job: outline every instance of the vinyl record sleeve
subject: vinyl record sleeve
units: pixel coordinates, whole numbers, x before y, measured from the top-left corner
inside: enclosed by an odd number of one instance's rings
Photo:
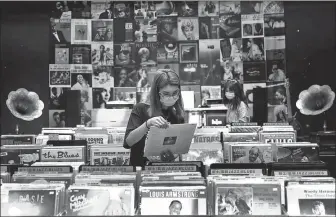
[[[240,143],[236,143],[234,144],[230,144],[229,146],[230,162],[233,163],[266,163],[273,162],[273,152],[272,145],[270,144],[261,143],[257,144]]]
[[[37,145],[5,145],[7,146],[3,146],[0,148],[1,152],[1,164],[9,164],[26,165],[30,165],[36,162],[42,161],[41,160],[41,146]]]
[[[260,142],[267,143],[285,143],[296,142],[296,132],[260,132],[259,134],[260,138]]]
[[[1,145],[11,145],[28,144],[33,144],[35,143],[36,135],[31,135],[25,134],[27,135],[1,135]]]
[[[129,165],[130,155],[130,150],[122,147],[104,146],[92,146],[90,150],[90,164],[93,165]]]
[[[276,153],[274,157],[274,161],[281,162],[320,162],[319,155],[319,148],[318,144],[314,143],[284,143],[282,144],[276,144]]]

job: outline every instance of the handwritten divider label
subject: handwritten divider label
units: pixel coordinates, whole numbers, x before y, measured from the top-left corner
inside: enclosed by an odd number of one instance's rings
[[[53,167],[45,166],[33,166],[31,167],[20,167],[18,168],[18,172],[38,173],[70,173],[71,171],[71,166],[57,166]]]
[[[84,148],[84,147],[77,148],[73,147],[71,149],[69,148],[43,148],[42,150],[41,157],[41,161],[56,161],[54,162],[61,161],[85,161]]]
[[[145,170],[149,171],[158,172],[175,171],[192,172],[196,172],[197,170],[197,166],[195,165],[181,166],[177,166],[179,165],[173,166],[168,165],[166,166],[145,166]]]
[[[263,176],[262,169],[211,169],[211,174],[214,175],[250,175],[254,176],[258,175]]]
[[[288,171],[283,170],[279,171],[274,171],[274,176],[328,176],[328,171],[324,170],[296,170]]]
[[[86,165],[81,167],[81,172],[132,172],[134,171],[134,167],[132,166],[92,166]]]
[[[239,122],[235,123],[232,123],[231,126],[257,126],[259,125],[255,122]]]

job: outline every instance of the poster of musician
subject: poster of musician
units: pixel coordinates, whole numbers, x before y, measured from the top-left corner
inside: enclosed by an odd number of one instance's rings
[[[66,92],[70,90],[70,88],[56,87],[50,87],[49,102],[49,109],[60,110],[65,109],[66,103]]]
[[[91,11],[92,19],[112,19],[114,18],[113,13],[113,2],[111,1],[103,1],[99,0],[101,1],[95,1],[91,2]]]
[[[136,19],[140,18],[144,18],[155,19],[156,17],[155,3],[154,2],[146,1],[136,1],[134,4],[134,16]]]
[[[175,16],[175,18],[178,14],[176,9],[177,5],[177,1],[156,1],[155,4],[156,13],[158,17]]]
[[[92,37],[92,42],[112,42],[113,40],[113,20],[103,20],[99,19],[101,20],[92,20],[91,29],[92,27],[92,34],[91,39]]]
[[[199,39],[219,39],[220,37],[220,28],[219,17],[199,17]]]
[[[134,41],[137,42],[156,42],[157,40],[157,20],[153,18],[149,19],[150,18],[143,19],[145,18],[136,18],[135,21],[135,36]]]
[[[268,101],[267,106],[268,104],[268,121],[271,122],[286,122],[287,120],[287,115],[288,111],[287,104],[287,98],[286,89],[284,84],[280,85],[278,84],[280,83],[267,83],[267,89]]]
[[[270,60],[268,61],[267,62],[267,81],[270,82],[284,82],[286,78],[285,63],[285,61],[283,60]]]
[[[189,63],[185,64],[180,64],[179,76],[181,81],[181,84],[186,85],[195,85],[200,84],[200,75],[197,63]]]
[[[264,38],[243,38],[243,61],[264,61],[265,59],[264,40]]]
[[[222,15],[240,15],[241,13],[241,2],[239,1],[220,1],[219,4],[220,11],[219,13],[220,17]]]
[[[114,64],[114,59],[113,50],[114,52],[113,42],[109,42],[111,43],[96,43],[91,45],[91,57],[92,65],[105,66],[113,66]]]
[[[215,16],[219,16],[219,1],[199,1],[198,4],[198,13],[199,17],[203,17],[208,16],[210,17]]]
[[[71,44],[90,44],[91,42],[91,20],[85,19],[72,19],[71,22]]]
[[[135,64],[134,53],[135,55],[135,48],[134,43],[116,43],[118,44],[114,44],[114,50],[113,50],[115,57],[115,66],[127,66]]]
[[[114,10],[113,15],[114,13],[114,18],[118,19],[121,18],[133,18],[134,14],[134,6],[133,2],[129,1],[117,1],[115,2],[114,3]]]
[[[285,36],[277,36],[273,37],[265,37],[265,44],[266,56],[266,60],[284,60],[285,58]]]
[[[158,42],[165,42],[163,43],[170,42],[174,42],[178,40],[177,18],[178,17],[159,17],[157,20],[158,29],[157,30],[158,38]]]
[[[196,1],[182,1],[180,2],[176,2],[177,9],[176,9],[178,12],[178,16],[181,17],[197,17],[198,15],[198,2]]]
[[[52,87],[70,87],[71,83],[70,70],[70,65],[62,64],[50,64],[49,67],[49,86]]]
[[[178,27],[178,39],[179,41],[183,41],[198,40],[199,38],[199,27],[198,18],[196,17],[178,17],[177,21]]]
[[[51,25],[50,32],[51,30],[50,35],[51,44],[63,44],[70,43],[71,41],[71,19],[58,19],[50,18],[50,27]]]
[[[180,42],[179,45],[179,51],[180,63],[198,63],[199,59],[198,53],[199,55],[198,47],[198,43],[196,42]]]

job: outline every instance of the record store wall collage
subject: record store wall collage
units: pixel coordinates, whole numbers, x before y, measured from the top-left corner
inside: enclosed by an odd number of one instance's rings
[[[173,69],[180,76],[185,108],[197,108],[202,102],[202,98],[208,95],[212,99],[221,98],[221,89],[225,82],[234,80],[241,83],[247,97],[250,117],[253,113],[253,103],[252,89],[257,86],[266,87],[279,82],[283,82],[286,76],[285,55],[285,27],[283,2],[273,1],[262,2],[194,1],[181,2],[177,1],[168,2],[142,1],[109,2],[105,1],[78,2],[58,2],[51,13],[50,22],[49,102],[49,127],[65,127],[65,95],[67,91],[80,90],[81,124],[88,126],[126,126],[131,109],[132,104],[147,101],[151,82],[157,70],[167,68]],[[269,121],[274,121],[273,110],[278,104],[275,94],[281,89],[284,93],[284,86],[267,87],[268,99]],[[280,73],[276,76],[272,73],[276,70]]]

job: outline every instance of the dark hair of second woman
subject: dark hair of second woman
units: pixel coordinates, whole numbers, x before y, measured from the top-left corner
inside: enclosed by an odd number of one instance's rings
[[[184,112],[183,101],[181,95],[181,89],[179,76],[172,70],[170,69],[159,69],[153,80],[153,82],[151,87],[150,96],[150,104],[149,115],[152,117],[158,116],[162,116],[162,104],[160,100],[160,90],[168,85],[175,86],[179,87],[178,88],[179,93],[179,97],[175,104],[172,106],[175,110],[175,112],[172,112],[177,116],[178,120],[183,120],[184,118]],[[168,108],[171,109],[173,108]]]
[[[224,86],[223,97],[223,101],[224,105],[228,105],[228,104],[232,105],[232,109],[235,110],[240,106],[241,102],[244,102],[247,106],[247,101],[243,91],[242,85],[238,82],[234,80],[230,81],[227,81]],[[236,95],[235,96],[232,100],[227,99],[225,95],[226,92],[232,92]]]

